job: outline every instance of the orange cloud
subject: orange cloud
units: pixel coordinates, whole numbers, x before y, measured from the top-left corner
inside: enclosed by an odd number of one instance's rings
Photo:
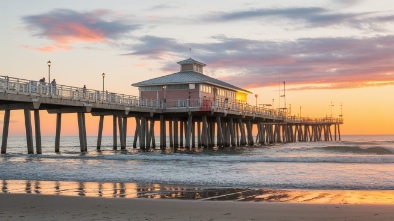
[[[81,42],[87,42],[91,43],[98,42],[105,42],[109,39],[115,39],[120,37],[133,30],[138,28],[138,25],[134,25],[120,19],[112,19],[110,18],[116,14],[106,10],[99,10],[88,12],[80,12],[64,9],[57,9],[44,14],[23,17],[24,22],[27,24],[27,29],[37,32],[36,36],[46,38],[54,42],[54,44],[42,47],[27,46],[26,48],[46,52],[50,52],[58,50],[67,50],[71,49],[71,44]]]
[[[62,26],[58,27],[55,28],[58,29],[54,32],[65,32],[66,34],[62,35],[50,35],[47,37],[51,39],[54,41],[64,45],[70,44],[76,42],[101,42],[105,41],[105,37],[103,31],[101,30],[93,30],[88,27],[75,23],[69,23],[67,24],[62,24]],[[66,33],[71,33],[70,36]]]
[[[38,51],[43,52],[51,52],[61,50],[70,50],[71,48],[71,47],[67,45],[63,45],[57,44],[59,45],[48,45],[41,47],[34,47],[27,45],[23,45],[24,48]]]

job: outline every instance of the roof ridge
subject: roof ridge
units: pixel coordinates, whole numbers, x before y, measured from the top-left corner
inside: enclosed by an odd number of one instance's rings
[[[251,93],[250,91],[246,90],[223,81],[201,73],[194,71],[180,71],[178,72],[162,76],[139,82],[132,84],[132,86],[141,87],[139,86],[160,85],[180,83],[207,83],[238,91],[243,91],[247,93]]]

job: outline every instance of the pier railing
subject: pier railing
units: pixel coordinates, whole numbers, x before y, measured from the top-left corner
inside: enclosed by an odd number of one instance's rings
[[[150,108],[151,109],[164,109],[168,110],[175,109],[197,109],[202,112],[215,111],[230,112],[242,115],[246,115],[258,117],[270,117],[290,123],[316,123],[320,122],[343,123],[342,118],[303,118],[292,116],[288,116],[284,110],[253,106],[244,102],[219,99],[214,100],[212,99],[163,99],[159,100],[142,98],[137,96],[121,94],[105,91],[96,90],[79,87],[48,83],[40,81],[30,80],[0,75],[0,92],[16,94],[22,94],[31,96],[56,98],[63,99],[83,101],[90,103],[103,103]]]

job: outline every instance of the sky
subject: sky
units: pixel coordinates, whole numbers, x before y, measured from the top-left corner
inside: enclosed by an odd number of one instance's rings
[[[177,62],[191,57],[206,64],[204,74],[225,81],[253,92],[248,98],[249,103],[256,104],[254,94],[258,95],[257,104],[274,104],[275,108],[284,107],[284,100],[280,98],[282,81],[286,81],[286,105],[294,116],[322,117],[343,115],[345,124],[341,126],[341,134],[394,134],[394,3],[389,0],[325,0],[305,1],[281,0],[209,1],[187,2],[178,0],[162,1],[107,0],[61,1],[38,0],[32,1],[23,0],[0,1],[0,75],[37,80],[48,75],[47,61],[51,60],[51,79],[55,78],[59,85],[85,86],[91,89],[102,89],[102,73],[106,73],[105,86],[108,91],[133,95],[138,95],[138,90],[130,84],[180,71]],[[10,135],[24,135],[24,125],[22,111],[13,111],[11,115]],[[43,135],[54,135],[55,116],[42,112]],[[76,116],[68,115],[62,126],[62,135],[76,135]],[[96,135],[98,121],[95,117],[88,117],[88,135]],[[106,120],[105,134],[110,135],[111,131],[110,120]],[[4,113],[0,111],[0,127],[2,123]]]

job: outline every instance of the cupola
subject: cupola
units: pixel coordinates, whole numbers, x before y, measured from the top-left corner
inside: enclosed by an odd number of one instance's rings
[[[185,60],[177,62],[177,64],[180,64],[180,72],[184,72],[191,71],[197,72],[203,74],[203,67],[207,65],[206,64],[199,62],[191,58]]]

